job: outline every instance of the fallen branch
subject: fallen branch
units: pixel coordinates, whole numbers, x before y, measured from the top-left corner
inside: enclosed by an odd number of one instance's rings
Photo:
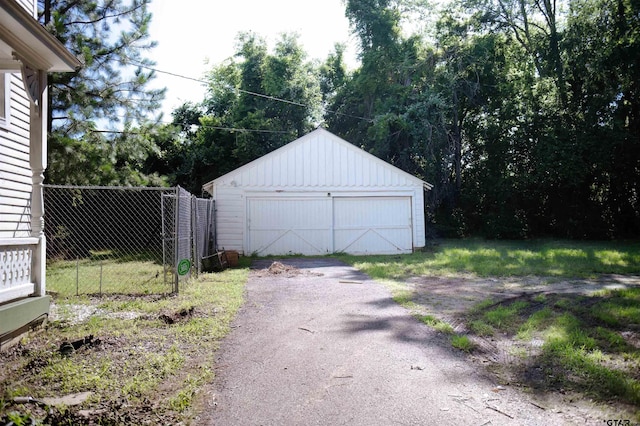
[[[514,419],[514,417],[502,411],[497,408],[487,405],[486,406],[486,407],[495,411],[499,413],[512,419]]]

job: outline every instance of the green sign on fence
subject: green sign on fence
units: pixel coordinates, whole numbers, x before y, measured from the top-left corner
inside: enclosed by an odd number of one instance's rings
[[[182,259],[178,264],[177,272],[178,270],[178,275],[182,276],[187,274],[190,270],[191,266],[191,263],[189,259]]]

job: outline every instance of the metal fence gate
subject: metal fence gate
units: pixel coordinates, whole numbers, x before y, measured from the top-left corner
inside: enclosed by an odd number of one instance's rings
[[[64,296],[111,293],[150,294],[178,292],[180,283],[200,271],[201,258],[214,246],[214,200],[196,198],[183,188],[149,188],[70,186],[45,185],[45,231],[47,239],[47,287],[50,292]]]

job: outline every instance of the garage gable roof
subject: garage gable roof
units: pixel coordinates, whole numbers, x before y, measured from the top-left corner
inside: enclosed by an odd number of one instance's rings
[[[205,191],[212,194],[214,186],[263,187],[291,188],[326,187],[390,186],[401,187],[420,185],[427,189],[431,189],[432,185],[380,159],[322,128],[319,128],[247,164],[203,185]]]

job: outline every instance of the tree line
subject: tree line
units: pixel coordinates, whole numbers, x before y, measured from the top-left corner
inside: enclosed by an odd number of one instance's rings
[[[525,238],[545,236],[576,238],[634,238],[640,236],[640,0],[453,0],[437,10],[422,0],[345,0],[345,14],[359,43],[359,67],[347,70],[342,44],[323,60],[310,60],[294,34],[284,34],[271,49],[259,34],[248,32],[237,35],[236,55],[210,69],[202,102],[187,103],[173,111],[170,125],[152,118],[164,95],[145,86],[153,78],[152,41],[148,41],[148,0],[41,0],[42,22],[73,51],[84,58],[86,66],[80,73],[51,76],[50,158],[47,180],[55,184],[180,185],[198,194],[202,184],[279,147],[321,125],[355,145],[434,185],[425,198],[430,231],[439,236],[480,235],[489,238]],[[107,121],[119,130],[109,133],[96,130]],[[403,30],[411,17],[413,33]]]

